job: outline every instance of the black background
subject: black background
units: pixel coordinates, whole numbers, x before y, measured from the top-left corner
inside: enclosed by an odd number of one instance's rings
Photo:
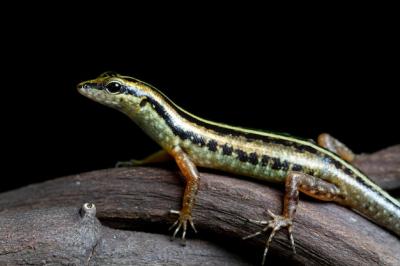
[[[386,20],[370,18],[347,19],[334,15],[323,21],[324,14],[315,19],[303,18],[288,20],[284,17],[271,19],[270,13],[230,12],[224,10],[195,13],[184,12],[177,14],[134,9],[117,6],[115,10],[92,13],[78,9],[64,16],[60,7],[44,15],[33,12],[14,19],[15,25],[4,24],[2,43],[2,126],[2,191],[60,176],[114,166],[116,161],[142,157],[157,150],[157,146],[124,115],[86,99],[77,93],[76,84],[84,80],[91,79],[105,71],[112,70],[141,79],[156,86],[180,106],[201,117],[240,126],[281,131],[308,138],[315,138],[320,132],[328,132],[347,144],[357,152],[371,152],[399,143],[398,114],[398,80],[399,44],[389,16]]]

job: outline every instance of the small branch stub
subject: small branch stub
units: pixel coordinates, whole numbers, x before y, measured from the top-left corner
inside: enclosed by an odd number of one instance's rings
[[[81,208],[80,211],[80,215],[82,218],[89,217],[95,217],[96,215],[96,208],[95,204],[91,203],[84,203]]]

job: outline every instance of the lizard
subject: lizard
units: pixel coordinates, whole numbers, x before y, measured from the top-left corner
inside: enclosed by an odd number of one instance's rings
[[[264,249],[262,264],[264,264],[267,252],[275,233],[283,228],[287,228],[293,252],[296,253],[293,235],[293,223],[300,192],[322,201],[330,201],[350,208],[400,236],[400,203],[368,178],[365,174],[351,164],[355,156],[349,148],[339,141],[326,133],[320,135],[316,142],[283,134],[243,128],[215,122],[198,117],[181,108],[153,86],[135,78],[111,72],[105,72],[97,78],[80,83],[77,87],[81,94],[97,102],[120,111],[128,116],[149,136],[163,148],[159,151],[142,160],[135,160],[119,163],[119,166],[125,166],[167,161],[174,159],[186,181],[181,209],[169,211],[179,217],[170,228],[175,228],[173,238],[182,230],[182,238],[184,242],[188,225],[197,233],[192,216],[192,210],[199,187],[200,175],[197,167],[211,168],[264,181],[285,184],[285,190],[282,215],[278,215],[267,210],[272,219],[264,221],[248,219],[252,222],[266,226],[261,230],[242,239],[247,239],[258,235],[266,231],[271,230]]]

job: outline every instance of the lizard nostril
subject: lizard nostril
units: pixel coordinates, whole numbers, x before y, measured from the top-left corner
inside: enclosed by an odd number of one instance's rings
[[[77,86],[78,89],[86,89],[87,87],[86,88],[86,84],[82,83],[79,83]]]

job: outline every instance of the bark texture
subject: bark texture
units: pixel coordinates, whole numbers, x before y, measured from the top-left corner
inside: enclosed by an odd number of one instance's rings
[[[168,210],[180,208],[183,186],[176,168],[139,167],[133,168],[108,169],[64,177],[0,194],[0,264],[57,265],[61,264],[76,265],[249,265],[260,263],[266,236],[244,241],[240,238],[260,229],[258,225],[250,223],[246,219],[268,219],[266,210],[281,213],[283,194],[283,187],[201,170],[201,183],[193,215],[199,234],[189,233],[186,247],[182,247],[179,240],[171,242],[166,234],[168,227],[177,218],[168,214]],[[319,202],[302,195],[294,221],[294,232],[297,254],[293,255],[285,230],[276,234],[267,258],[267,263],[284,261],[293,265],[400,265],[400,242],[399,238],[350,210],[332,203]],[[385,188],[392,190],[400,187],[400,144],[370,155],[358,155],[355,164]],[[96,204],[90,208],[82,205],[87,202]]]

